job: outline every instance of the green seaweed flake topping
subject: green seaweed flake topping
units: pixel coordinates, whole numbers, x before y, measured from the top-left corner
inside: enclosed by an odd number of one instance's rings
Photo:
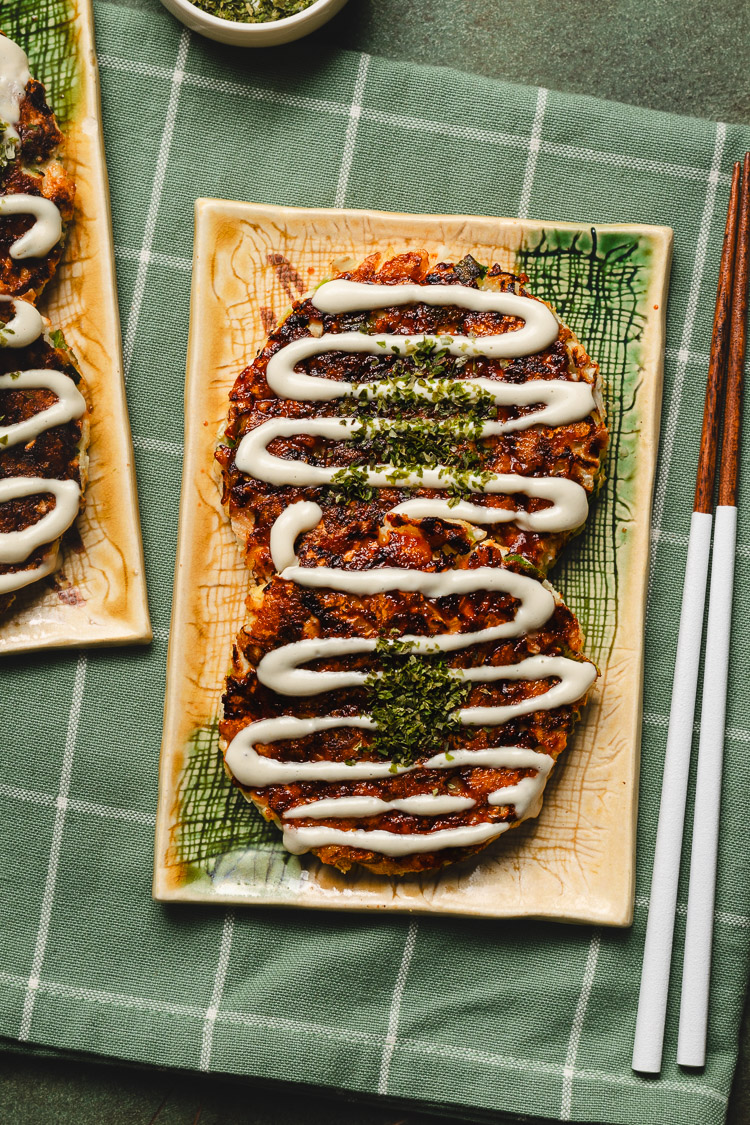
[[[491,393],[468,382],[452,377],[454,372],[462,369],[470,360],[467,356],[451,357],[448,347],[440,345],[438,340],[425,338],[411,348],[393,365],[385,378],[380,380],[381,390],[376,399],[369,400],[367,384],[356,386],[352,395],[340,402],[342,414],[361,414],[363,407],[380,413],[383,408],[390,409],[393,405],[429,408],[433,415],[454,414],[459,410],[475,421],[494,416],[496,409],[494,397]],[[453,339],[449,336],[438,338],[445,344],[450,344]]]
[[[367,469],[385,472],[388,485],[398,489],[410,476],[420,477],[426,469],[442,468],[447,493],[457,498],[483,489],[493,474],[482,469],[481,445],[481,423],[469,417],[460,416],[452,419],[363,419],[351,438],[354,443],[366,444],[367,465],[340,469],[331,479],[331,501],[337,503],[352,500],[366,502],[374,498],[377,490],[368,483]]]
[[[394,773],[397,765],[410,765],[418,759],[449,750],[452,738],[460,727],[459,708],[464,704],[471,685],[451,675],[446,656],[437,652],[426,657],[413,651],[409,643],[383,637],[378,640],[376,649],[382,674],[371,673],[365,683],[368,695],[367,708],[377,727],[371,749],[392,760]]]
[[[230,21],[246,23],[259,23],[270,22],[286,18],[304,10],[312,4],[315,0],[192,0],[196,7],[210,14]]]
[[[451,419],[363,419],[351,438],[354,444],[367,444],[370,458],[378,464],[389,464],[412,473],[418,473],[425,469],[446,465],[452,469],[482,471],[482,459],[477,444],[481,439],[481,426],[471,418],[459,416]]]
[[[358,414],[360,421],[351,438],[352,442],[366,447],[362,464],[339,470],[332,478],[329,499],[338,504],[350,501],[370,502],[378,490],[367,482],[367,468],[386,473],[388,484],[397,489],[408,476],[420,476],[425,469],[445,467],[445,490],[455,499],[483,489],[492,475],[482,469],[482,422],[496,416],[496,404],[492,393],[467,381],[450,377],[449,363],[460,370],[468,361],[467,357],[451,357],[447,347],[452,338],[446,335],[437,340],[423,339],[394,364],[386,378],[381,380],[381,390],[376,399],[367,399],[367,384],[356,387],[352,396],[340,401],[341,414],[346,415]],[[387,416],[395,406],[416,408],[424,415],[393,419]]]

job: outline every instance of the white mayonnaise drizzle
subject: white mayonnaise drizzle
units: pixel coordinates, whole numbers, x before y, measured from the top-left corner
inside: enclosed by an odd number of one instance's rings
[[[389,801],[373,796],[350,796],[325,798],[291,807],[284,812],[283,819],[299,819],[360,818],[373,816],[390,811],[399,811],[417,816],[439,816],[467,810],[477,803],[473,798],[427,792]],[[503,787],[490,793],[487,798],[487,803],[494,806],[513,806],[519,819],[523,817],[544,786],[553,760],[549,759],[549,765],[541,768],[535,776],[522,778],[518,783]]]
[[[339,279],[321,284],[311,298],[313,305],[323,312],[332,314],[422,303],[435,307],[457,307],[480,312],[493,311],[525,320],[523,328],[489,337],[481,337],[483,347],[486,340],[503,342],[496,345],[504,350],[494,353],[499,356],[514,357],[535,354],[552,344],[558,335],[559,321],[550,308],[540,301],[513,293],[459,286],[421,285],[414,284],[376,285]]]
[[[392,508],[388,515],[400,514],[415,520],[430,518],[438,518],[442,520],[475,524],[490,524],[507,522],[512,518],[521,528],[525,527],[518,513],[510,512],[506,509],[488,507],[464,501],[454,503],[441,499],[416,498]],[[535,530],[550,532],[557,529],[557,505],[533,514]],[[543,477],[540,483],[544,483]],[[545,522],[547,515],[549,520]]]
[[[472,798],[426,793],[422,793],[399,799],[388,801],[372,796],[351,796],[323,799],[293,807],[285,811],[283,815],[285,819],[309,818],[314,819],[343,818],[360,818],[373,816],[390,811],[401,811],[412,815],[427,816],[437,816],[465,810],[474,806],[476,802]]]
[[[0,564],[17,564],[23,562],[35,549],[59,537],[74,521],[78,513],[81,491],[78,482],[70,480],[63,481],[36,477],[11,477],[0,480],[0,503],[35,495],[52,494],[56,501],[55,507],[34,524],[21,530],[0,533]]]
[[[391,567],[381,567],[360,571],[347,570],[337,567],[299,567],[293,544],[299,534],[316,526],[322,518],[322,509],[315,503],[303,501],[290,506],[276,520],[271,532],[271,550],[273,562],[282,579],[307,587],[324,588],[366,596],[397,590],[404,592],[418,592],[430,598],[467,594],[482,590],[506,592],[521,602],[513,622],[482,631],[491,634],[486,640],[518,635],[540,627],[553,613],[555,605],[554,595],[537,580],[495,567],[486,567],[438,572],[430,572]]]
[[[526,406],[540,404],[542,409],[514,420],[499,424],[494,433],[507,433],[537,425],[555,426],[582,420],[594,410],[596,405],[591,385],[582,381],[535,379],[519,384],[478,377],[460,380],[430,379],[379,381],[361,384],[326,379],[295,371],[295,365],[313,356],[333,351],[379,355],[388,353],[409,356],[419,344],[430,343],[455,355],[494,357],[500,343],[516,334],[507,333],[500,336],[464,337],[449,337],[378,335],[350,332],[302,338],[286,345],[272,356],[267,367],[266,376],[270,389],[281,398],[303,401],[331,401],[337,398],[354,397],[366,401],[389,398],[400,390],[408,390],[428,402],[447,396],[457,383],[471,399],[490,394],[495,404],[501,406]]]
[[[38,581],[52,573],[57,568],[59,553],[55,548],[38,567],[24,570],[0,574],[0,595],[12,592]]]
[[[0,564],[13,565],[21,563],[38,547],[59,538],[75,520],[80,506],[81,490],[77,482],[34,477],[11,477],[0,480],[0,503],[35,495],[53,494],[56,506],[35,523],[24,529],[0,534]],[[32,369],[0,375],[0,390],[47,388],[57,395],[58,401],[27,420],[7,426],[0,425],[0,457],[4,449],[31,440],[48,429],[83,416],[87,405],[72,379],[62,372],[46,369]],[[34,305],[18,298],[0,296],[0,302],[13,304],[14,314],[11,320],[0,329],[0,346],[17,349],[28,346],[41,336],[45,323]],[[58,550],[56,546],[38,567],[0,575],[0,595],[20,589],[52,573],[58,565]],[[2,89],[2,71],[6,40],[0,35],[0,98]]]
[[[488,841],[502,834],[510,828],[511,822],[484,822],[426,833],[398,833],[385,830],[339,829],[323,826],[284,827],[283,834],[284,845],[292,854],[301,854],[312,849],[333,845],[358,848],[394,857],[474,845]]]
[[[56,205],[45,197],[19,193],[0,196],[0,216],[26,214],[34,216],[36,221],[30,229],[15,240],[10,249],[11,259],[18,260],[44,256],[58,243],[62,236],[62,222],[59,210]]]
[[[295,543],[298,536],[303,533],[314,529],[322,519],[323,513],[321,507],[316,503],[308,501],[298,501],[286,508],[275,521],[270,532],[270,549],[274,567],[280,573],[289,567],[297,567],[298,560],[295,550]]]
[[[253,788],[263,788],[270,785],[284,785],[302,781],[329,782],[373,780],[424,770],[470,768],[476,767],[517,769],[531,768],[548,775],[554,762],[551,756],[522,747],[504,746],[478,750],[458,749],[449,753],[440,753],[417,765],[397,765],[388,760],[343,762],[327,760],[309,761],[286,761],[259,754],[255,747],[289,739],[298,739],[321,731],[348,727],[371,730],[376,728],[370,716],[330,716],[301,719],[289,715],[253,722],[239,732],[229,745],[226,756],[227,765],[240,784]]]
[[[0,425],[0,451],[14,445],[27,442],[50,428],[82,417],[86,410],[86,402],[71,378],[62,372],[46,369],[33,369],[15,373],[0,375],[0,390],[48,389],[57,395],[58,401],[30,418],[7,426]]]
[[[236,452],[236,465],[239,470],[259,480],[278,486],[314,487],[328,485],[340,468],[313,465],[300,461],[287,460],[269,453],[267,446],[276,438],[305,434],[335,441],[352,440],[361,423],[352,419],[303,419],[275,418],[262,423],[243,437]],[[584,523],[589,510],[586,490],[576,482],[562,477],[526,477],[519,474],[492,474],[487,481],[478,476],[469,486],[471,491],[507,495],[520,494],[552,501],[552,506],[537,512],[506,510],[505,518],[525,530],[543,530],[547,532],[571,530]],[[457,482],[456,474],[446,465],[411,473],[384,466],[377,469],[364,468],[360,470],[367,484],[375,487],[422,488],[444,490]],[[399,472],[394,481],[393,472]]]
[[[7,347],[15,349],[25,347],[34,342],[42,333],[44,326],[43,320],[37,309],[30,302],[17,298],[0,295],[0,303],[12,303],[14,308],[14,315],[8,322],[0,327],[0,347]]]
[[[19,139],[17,128],[20,117],[20,107],[30,75],[27,56],[17,44],[5,36],[0,36],[0,120],[6,125],[3,140],[6,158],[10,159],[14,156],[15,144]]]
[[[455,679],[485,682],[500,680],[527,681],[551,677],[560,678],[561,682],[548,689],[543,696],[533,697],[506,707],[488,707],[464,709],[460,713],[463,722],[479,725],[503,723],[512,716],[569,704],[582,697],[596,678],[596,669],[593,664],[559,656],[533,656],[513,665],[448,669]],[[361,671],[310,671],[299,666],[311,661],[375,651],[377,641],[366,637],[309,639],[291,643],[267,653],[257,665],[258,681],[279,695],[308,697],[330,691],[362,686],[371,673]],[[432,637],[404,635],[399,640],[409,645],[411,651],[425,654],[456,651],[480,643],[497,639],[500,630],[506,630],[500,636],[513,635],[514,622],[465,634],[442,634]]]

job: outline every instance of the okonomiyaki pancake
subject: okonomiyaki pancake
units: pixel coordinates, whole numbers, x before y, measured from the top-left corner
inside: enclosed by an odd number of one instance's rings
[[[346,872],[355,863],[385,875],[429,871],[475,854],[510,828],[539,813],[545,783],[565,745],[598,670],[583,656],[580,625],[558,595],[520,560],[502,566],[502,549],[488,537],[476,545],[468,529],[456,531],[452,538],[430,541],[420,528],[419,570],[409,536],[394,528],[364,569],[301,565],[298,557],[248,599],[249,618],[236,643],[225,691],[220,733],[227,771],[244,795],[283,830],[285,846],[294,853],[308,852]]]
[[[44,87],[30,76],[26,55],[19,46],[0,34],[0,119],[2,130],[0,145],[0,293],[36,301],[55,272],[62,253],[65,230],[73,216],[75,189],[72,179],[55,157],[64,139],[47,102]]]
[[[9,610],[18,594],[56,570],[61,539],[74,522],[83,503],[83,492],[86,480],[89,432],[87,392],[73,355],[60,332],[53,332],[34,306],[24,300],[0,297],[0,617]]]
[[[497,543],[546,572],[564,544],[585,522],[589,500],[601,482],[607,438],[598,367],[548,305],[528,292],[525,277],[478,265],[474,259],[431,265],[426,252],[402,254],[382,264],[376,256],[326,282],[296,305],[233,385],[225,436],[216,453],[222,476],[223,498],[249,567],[260,579],[272,575],[271,530],[282,513],[297,501],[314,501],[324,512],[319,523],[304,532],[300,545],[304,554],[345,558],[376,540],[385,515],[396,507],[404,517],[479,526]]]

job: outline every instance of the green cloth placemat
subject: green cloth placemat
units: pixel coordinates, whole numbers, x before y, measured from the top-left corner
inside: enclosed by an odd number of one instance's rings
[[[745,844],[750,655],[743,625],[750,613],[748,519],[741,516],[709,1062],[703,1074],[687,1074],[676,1068],[676,1004],[671,999],[663,1075],[655,1080],[632,1075],[630,1057],[681,589],[717,270],[731,162],[750,146],[750,130],[680,118],[315,47],[240,53],[191,37],[153,1],[95,4],[129,395],[135,442],[155,643],[150,650],[33,655],[4,662],[0,675],[3,765],[0,771],[0,1034],[25,1041],[161,1065],[232,1072],[412,1100],[483,1118],[502,1112],[617,1123],[723,1121],[735,1058],[750,933],[750,874]],[[182,401],[194,197],[219,196],[280,204],[531,215],[539,218],[651,222],[675,227],[662,456],[657,484],[648,637],[637,909],[632,932],[548,925],[161,906],[150,901],[154,811],[182,451]],[[678,964],[684,928],[684,885],[677,931]]]

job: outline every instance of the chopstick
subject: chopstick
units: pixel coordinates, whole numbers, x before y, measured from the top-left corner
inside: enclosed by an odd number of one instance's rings
[[[720,409],[729,332],[732,285],[739,202],[740,164],[734,166],[719,274],[707,383],[695,498],[689,537],[657,832],[632,1063],[633,1070],[657,1074],[661,1068],[670,969],[701,646],[712,526],[712,504],[717,452]]]
[[[719,485],[719,501],[715,513],[696,790],[680,1012],[677,1060],[681,1066],[701,1067],[705,1064],[722,774],[736,542],[739,454],[747,307],[748,263],[750,252],[750,154],[745,155],[733,291],[725,414]]]

